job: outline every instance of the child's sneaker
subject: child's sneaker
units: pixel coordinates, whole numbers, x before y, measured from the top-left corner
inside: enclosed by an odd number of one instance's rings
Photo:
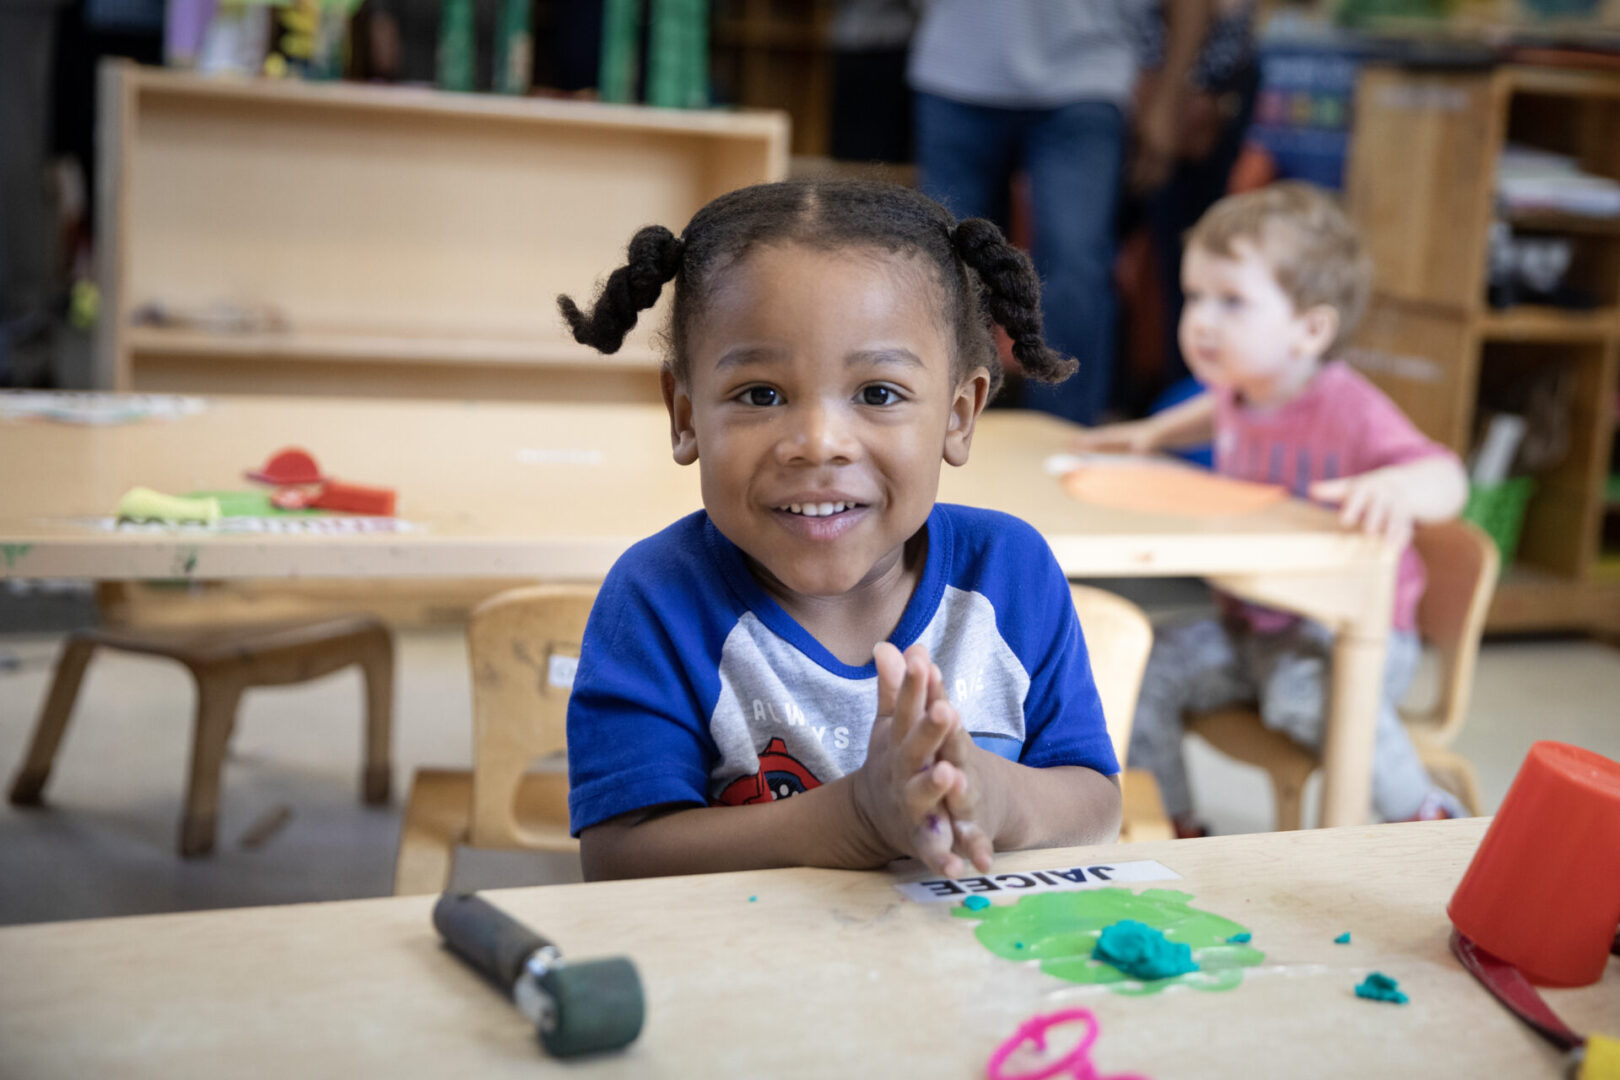
[[[1192,839],[1208,837],[1209,833],[1203,823],[1190,815],[1178,815],[1173,818],[1171,824],[1176,839]]]

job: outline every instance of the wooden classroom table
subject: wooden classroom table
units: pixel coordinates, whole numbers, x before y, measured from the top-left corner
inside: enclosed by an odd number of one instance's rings
[[[667,420],[660,406],[242,397],[212,397],[203,411],[180,418],[103,426],[0,419],[0,574],[7,577],[125,579],[524,577],[555,581],[600,581],[624,549],[700,506],[698,472],[671,462]],[[1366,820],[1373,739],[1392,600],[1396,553],[1382,542],[1339,529],[1332,513],[1295,501],[1223,519],[1129,512],[1082,503],[1067,496],[1042,463],[1065,447],[1074,427],[1042,413],[995,411],[983,415],[966,468],[943,468],[940,499],[1012,512],[1041,531],[1069,577],[1204,576],[1243,596],[1308,615],[1337,628],[1329,721],[1325,738],[1321,823],[1358,824]],[[121,494],[137,484],[170,493],[251,488],[241,475],[291,444],[309,449],[325,472],[342,480],[395,487],[406,531],[357,535],[219,534],[192,528],[113,531],[107,524]]]
[[[791,869],[489,892],[496,904],[557,943],[575,961],[625,954],[639,967],[648,1010],[643,1034],[625,1053],[559,1064],[546,1058],[519,1012],[437,943],[429,895],[0,928],[0,1073],[18,1080],[53,1077],[523,1077],[981,1077],[992,1050],[1030,1016],[1076,1005],[1094,1011],[1102,1027],[1093,1058],[1104,1076],[1127,1071],[1162,1080],[1218,1077],[1560,1077],[1558,1055],[1492,999],[1450,955],[1445,905],[1489,822],[1473,819],[1001,854],[994,873],[1155,859],[1182,879],[1133,885],[1191,892],[1194,906],[1246,925],[1265,958],[1232,990],[1211,993],[1182,985],[1139,997],[1072,983],[990,953],[949,902],[919,903],[901,897],[893,873]],[[1575,1031],[1620,1032],[1620,960],[1611,960],[1599,984],[1545,995]],[[1411,1002],[1401,1006],[1355,998],[1352,987],[1375,969],[1396,978]]]

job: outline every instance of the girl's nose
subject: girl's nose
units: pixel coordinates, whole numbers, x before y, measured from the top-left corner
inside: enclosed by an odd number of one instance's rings
[[[849,410],[823,402],[809,402],[783,410],[791,415],[787,417],[788,429],[778,446],[778,458],[785,464],[846,464],[859,454],[859,444],[855,438]]]

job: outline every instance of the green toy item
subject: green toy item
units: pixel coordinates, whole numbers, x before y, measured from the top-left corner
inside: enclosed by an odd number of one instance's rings
[[[144,487],[135,487],[126,492],[119,500],[116,513],[119,521],[157,521],[175,523],[215,524],[220,520],[222,513],[218,499],[212,497],[192,498],[169,495]]]

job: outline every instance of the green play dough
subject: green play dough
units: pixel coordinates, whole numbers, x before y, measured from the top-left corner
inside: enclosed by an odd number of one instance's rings
[[[1142,980],[1164,979],[1198,970],[1198,966],[1192,959],[1188,944],[1168,941],[1164,933],[1137,921],[1128,919],[1104,928],[1092,953],[1092,958],[1112,964],[1121,970]]]
[[[1192,894],[1169,889],[1147,889],[1138,894],[1126,888],[1104,888],[1083,891],[1042,893],[1020,897],[1016,904],[996,904],[976,912],[960,906],[951,910],[953,917],[978,920],[974,936],[993,953],[1009,960],[1037,960],[1043,972],[1077,984],[1105,984],[1122,994],[1149,994],[1178,983],[1202,990],[1228,990],[1242,983],[1242,969],[1260,964],[1266,954],[1247,944],[1227,942],[1247,929],[1230,919],[1191,907]],[[1092,955],[1105,928],[1129,919],[1161,932],[1170,943],[1185,945],[1198,969],[1167,977],[1141,980]]]
[[[1396,1004],[1406,1004],[1409,1000],[1408,995],[1398,989],[1398,981],[1379,972],[1371,972],[1364,981],[1355,987],[1356,996],[1367,999],[1389,1002]]]

